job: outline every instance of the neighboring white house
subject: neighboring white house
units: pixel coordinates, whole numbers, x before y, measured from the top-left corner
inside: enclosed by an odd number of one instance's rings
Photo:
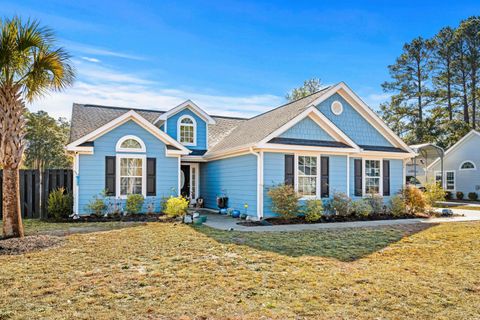
[[[445,190],[452,192],[454,198],[456,192],[463,192],[466,200],[469,192],[476,192],[480,199],[480,132],[472,130],[455,144],[445,152],[444,161],[444,173],[443,186]],[[440,159],[436,159],[427,169],[429,182],[441,180],[441,172]]]

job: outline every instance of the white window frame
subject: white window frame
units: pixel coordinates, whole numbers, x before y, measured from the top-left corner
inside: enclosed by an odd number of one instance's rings
[[[196,197],[197,199],[200,195],[200,168],[199,163],[183,163],[182,161],[181,166],[189,166],[190,179],[189,186],[190,191],[189,198],[191,199],[191,203],[194,204],[196,203]],[[193,174],[193,170],[195,170],[195,184],[194,186],[192,180]],[[192,189],[195,188],[195,197],[193,197],[193,194]]]
[[[460,164],[459,169],[461,171],[472,171],[477,169],[475,162],[470,160],[466,160],[464,161]],[[467,163],[471,163],[473,166],[473,168],[462,168],[463,165]]]
[[[434,182],[436,183],[440,182],[442,185],[444,181],[444,177],[442,177],[441,171],[435,171],[434,174]],[[437,177],[439,176],[442,179],[439,181],[437,181]],[[442,188],[445,188],[443,187],[445,186],[441,185]]]
[[[383,158],[362,158],[362,196],[365,197],[369,197],[373,195],[376,195],[383,196]],[[379,193],[376,194],[366,193],[366,160],[375,161],[379,161],[380,163],[380,167],[379,186]]]
[[[454,192],[456,191],[456,171],[454,170],[448,170],[444,171],[444,180],[445,186],[444,184],[445,191]],[[447,173],[453,173],[453,178],[454,176],[453,183],[453,189],[449,189],[447,188],[448,184],[447,177]]]
[[[196,146],[197,144],[197,123],[194,117],[193,117],[189,115],[183,115],[178,119],[177,124],[177,140],[185,146]],[[181,139],[181,132],[180,130],[182,126],[189,126],[193,127],[193,143],[187,142],[182,142]],[[182,124],[183,119],[190,119],[192,122],[192,124]]]
[[[127,135],[125,136],[124,136],[117,141],[116,147],[116,151],[119,152],[146,152],[146,148],[145,144],[142,139],[134,135]],[[141,148],[140,149],[130,148],[123,148],[121,147],[122,143],[129,139],[136,140],[141,146]]]
[[[117,154],[116,157],[116,196],[117,198],[126,199],[128,195],[121,195],[121,177],[120,175],[121,171],[120,169],[121,159],[127,158],[142,159],[142,190],[141,194],[145,197],[146,197],[146,156],[145,154],[141,155],[137,154]]]
[[[298,170],[298,159],[300,156],[311,157],[317,158],[317,164],[316,185],[316,190],[315,195],[302,195],[301,199],[299,200],[316,199],[320,199],[321,197],[321,188],[320,184],[321,180],[320,178],[321,172],[321,156],[318,154],[310,154],[300,153],[294,155],[295,168],[294,177],[295,175],[294,184],[294,188],[297,193],[298,191],[298,183],[299,179]]]

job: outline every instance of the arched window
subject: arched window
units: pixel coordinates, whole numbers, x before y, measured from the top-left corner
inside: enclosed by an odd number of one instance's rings
[[[178,141],[183,144],[188,146],[190,145],[191,146],[196,145],[196,123],[195,119],[190,116],[186,115],[183,116],[178,119]]]
[[[462,163],[460,166],[460,170],[475,170],[476,168],[475,164],[474,163],[474,162],[468,160],[463,162]]]
[[[129,136],[125,136],[118,140],[116,147],[116,151],[119,152],[145,152],[146,148],[144,143],[141,139],[137,137],[132,135],[127,135]]]

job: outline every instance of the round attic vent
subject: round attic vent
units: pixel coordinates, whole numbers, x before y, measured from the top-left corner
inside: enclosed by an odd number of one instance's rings
[[[340,115],[343,111],[343,106],[341,102],[339,101],[334,101],[331,105],[331,111],[336,115]]]

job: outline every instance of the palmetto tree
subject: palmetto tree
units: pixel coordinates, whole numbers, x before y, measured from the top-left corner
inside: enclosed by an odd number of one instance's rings
[[[62,48],[55,46],[55,39],[51,30],[40,26],[38,22],[29,20],[24,22],[19,18],[0,20],[0,165],[3,169],[3,237],[23,237],[23,231],[20,206],[19,181],[19,171],[22,161],[25,144],[25,101],[31,101],[51,91],[59,91],[72,84],[74,77],[74,71],[70,63],[70,55]]]

